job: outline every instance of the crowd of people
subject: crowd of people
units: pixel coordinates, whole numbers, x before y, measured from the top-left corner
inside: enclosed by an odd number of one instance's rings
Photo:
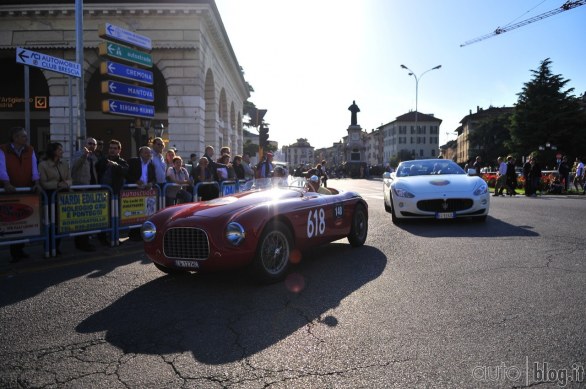
[[[252,166],[249,153],[232,156],[230,147],[221,147],[218,158],[214,158],[215,151],[212,146],[207,146],[203,156],[198,159],[196,153],[191,154],[189,160],[191,164],[189,171],[182,158],[172,149],[165,150],[165,141],[159,137],[153,139],[150,146],[144,145],[138,150],[138,157],[126,160],[121,156],[122,146],[120,141],[113,139],[107,142],[107,149],[103,151],[104,143],[88,136],[82,149],[74,154],[70,164],[63,157],[63,144],[56,142],[50,143],[42,161],[38,161],[35,151],[28,141],[28,133],[23,127],[15,127],[10,130],[10,142],[0,146],[0,187],[10,193],[21,187],[30,187],[34,191],[44,190],[49,197],[57,190],[67,190],[73,185],[106,185],[112,188],[113,194],[118,194],[125,184],[136,184],[139,189],[149,189],[157,185],[162,188],[169,183],[177,184],[165,186],[165,206],[191,201],[194,198],[201,200],[209,200],[219,197],[219,184],[227,180],[248,180],[274,177],[287,179],[289,173],[286,168],[273,165],[273,153],[266,153],[256,166]],[[321,192],[325,192],[328,178],[325,167],[326,161],[305,172],[305,176],[312,179],[310,189],[315,187],[316,192],[323,185]],[[74,237],[76,249],[84,251],[95,251],[96,247],[90,243],[90,235],[80,235]],[[10,244],[10,252],[13,263],[29,257],[24,250],[24,244]],[[105,245],[110,245],[108,233],[100,233],[97,238]],[[193,187],[199,183],[209,183],[213,185],[200,185],[197,193],[193,193]],[[59,238],[55,246],[57,255],[61,255]],[[129,231],[135,235],[139,231],[134,229]]]
[[[545,192],[561,194],[570,192],[572,185],[577,193],[586,194],[585,187],[586,176],[585,171],[584,164],[581,157],[576,157],[575,161],[571,167],[567,156],[562,156],[556,162],[556,167],[551,176],[545,184],[543,179],[544,171],[538,157],[534,155],[530,155],[525,158],[525,162],[522,165],[521,174],[523,178],[525,196],[531,197],[535,197],[538,192]],[[495,189],[493,196],[500,196],[507,195],[512,196],[517,194],[517,176],[518,176],[515,157],[509,156],[506,159],[498,156],[497,165]],[[482,176],[482,159],[479,155],[473,163],[464,167],[466,171],[470,166],[478,175]]]

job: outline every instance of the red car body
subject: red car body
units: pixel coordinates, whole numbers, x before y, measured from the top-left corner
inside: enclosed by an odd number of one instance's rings
[[[160,270],[168,273],[190,271],[207,272],[231,269],[252,265],[261,280],[271,282],[282,278],[295,258],[313,247],[347,237],[353,246],[361,246],[366,239],[368,224],[367,204],[356,192],[345,192],[329,195],[307,192],[301,188],[277,188],[263,191],[255,190],[222,197],[209,201],[183,204],[166,208],[156,213],[143,225],[142,232],[146,254]],[[284,262],[265,266],[266,262],[279,262],[282,256]],[[233,235],[228,232],[236,230]]]

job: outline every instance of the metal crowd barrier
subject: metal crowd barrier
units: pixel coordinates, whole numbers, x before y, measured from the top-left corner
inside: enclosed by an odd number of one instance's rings
[[[128,184],[123,186],[120,194],[116,196],[117,201],[116,210],[116,242],[118,242],[120,235],[120,231],[140,228],[147,219],[161,208],[160,196],[161,190],[157,184],[148,189],[144,188],[140,188],[135,184]]]
[[[0,189],[0,246],[15,244],[24,244],[37,241],[42,241],[44,248],[44,257],[48,258],[50,254],[49,203],[46,192],[42,190],[37,193],[32,192],[32,187],[17,187],[15,192],[6,192],[5,189]],[[21,193],[30,193],[28,196]]]

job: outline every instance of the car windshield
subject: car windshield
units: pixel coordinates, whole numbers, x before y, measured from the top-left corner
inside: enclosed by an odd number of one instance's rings
[[[417,160],[411,161],[402,162],[398,167],[396,175],[399,177],[417,176],[426,175],[435,175],[458,174],[466,174],[462,168],[454,162],[446,160]]]

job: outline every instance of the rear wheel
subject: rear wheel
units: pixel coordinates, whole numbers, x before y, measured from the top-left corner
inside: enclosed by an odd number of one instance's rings
[[[353,247],[357,247],[362,246],[365,242],[367,237],[368,227],[368,217],[366,209],[362,204],[357,204],[354,213],[352,220],[352,225],[348,239],[350,243]]]
[[[272,283],[281,280],[286,274],[290,266],[289,258],[292,248],[293,241],[291,233],[285,224],[280,222],[268,223],[258,243],[256,255],[253,261],[252,266],[255,277],[262,283]]]

